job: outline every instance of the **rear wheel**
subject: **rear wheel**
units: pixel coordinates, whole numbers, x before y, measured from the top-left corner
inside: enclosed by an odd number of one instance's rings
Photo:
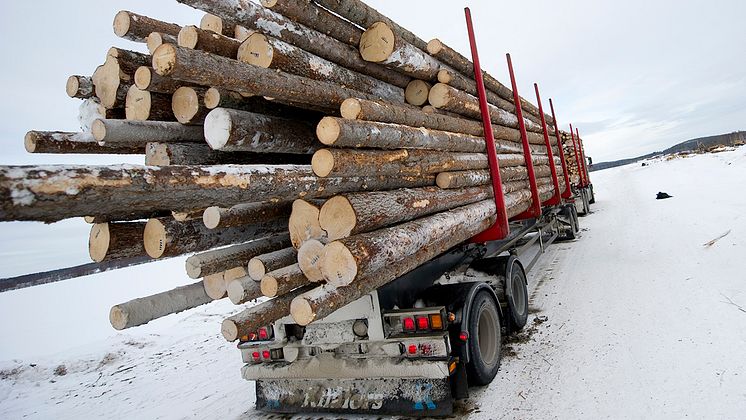
[[[469,314],[469,323],[468,327],[469,339],[468,344],[469,348],[470,360],[467,366],[467,374],[470,383],[476,385],[488,385],[496,375],[500,361],[501,339],[501,330],[498,310],[495,300],[486,292],[479,292],[472,303]]]
[[[506,277],[507,281],[506,286],[506,296],[508,304],[510,317],[509,330],[512,332],[521,330],[526,324],[528,317],[528,297],[526,277],[523,269],[517,258],[512,257],[508,262]]]

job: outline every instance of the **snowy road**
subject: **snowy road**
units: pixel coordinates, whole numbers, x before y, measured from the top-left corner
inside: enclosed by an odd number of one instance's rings
[[[457,414],[478,418],[681,418],[737,418],[746,413],[746,202],[741,192],[746,184],[746,147],[732,152],[622,167],[592,174],[597,194],[594,213],[582,219],[582,237],[575,242],[555,244],[531,275],[531,328],[504,343],[504,361],[496,379],[488,388],[472,389],[472,397],[460,404]],[[253,418],[253,384],[240,380],[238,351],[219,336],[217,324],[230,305],[221,302],[166,320],[48,357],[0,362],[0,418]],[[667,191],[674,198],[655,201],[657,191]],[[728,232],[711,246],[702,245]]]

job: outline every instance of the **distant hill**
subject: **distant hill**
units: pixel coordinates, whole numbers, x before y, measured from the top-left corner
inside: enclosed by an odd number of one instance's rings
[[[641,156],[613,161],[595,163],[589,167],[589,171],[596,171],[629,164],[642,160],[651,158],[657,156],[690,151],[705,150],[718,145],[736,145],[746,143],[746,131],[739,131],[730,133],[711,136],[692,139],[682,142],[662,151],[650,153]]]

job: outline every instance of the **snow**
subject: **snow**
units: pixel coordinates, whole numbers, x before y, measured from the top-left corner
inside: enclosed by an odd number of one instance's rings
[[[581,219],[582,235],[577,241],[554,244],[530,275],[531,313],[526,331],[505,340],[503,364],[491,386],[471,389],[471,398],[458,404],[457,414],[476,419],[511,418],[621,418],[741,417],[746,410],[746,293],[744,251],[746,246],[745,197],[740,193],[746,183],[746,147],[731,151],[670,160],[662,159],[591,173],[597,200],[592,214]],[[0,418],[76,419],[81,418],[259,418],[253,407],[254,384],[240,379],[240,353],[220,336],[220,321],[237,309],[228,302],[218,302],[120,333],[105,328],[109,305],[187,283],[181,258],[38,287],[0,294],[0,414]],[[61,295],[86,297],[85,302],[55,301]],[[655,201],[657,191],[669,192],[674,198]],[[4,263],[12,266],[16,261],[3,254]],[[719,237],[710,247],[704,244]]]

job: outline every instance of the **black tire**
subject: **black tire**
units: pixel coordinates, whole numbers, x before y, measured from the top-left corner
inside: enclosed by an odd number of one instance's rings
[[[593,184],[589,185],[590,197],[589,202],[590,204],[594,204],[595,202],[595,196],[593,188]]]
[[[470,360],[466,367],[468,382],[473,385],[488,385],[496,376],[500,363],[501,341],[501,328],[498,308],[494,299],[488,292],[483,291],[476,294],[470,308],[468,326],[469,339],[467,344],[469,349]]]
[[[529,304],[528,299],[527,283],[525,273],[517,258],[511,257],[507,265],[506,278],[506,288],[505,293],[508,305],[509,313],[509,319],[508,328],[510,332],[520,331],[526,325],[528,317],[528,308]]]
[[[561,237],[562,240],[574,240],[579,229],[577,212],[576,211],[574,205],[570,205],[564,207],[561,212],[562,220],[567,222],[570,226],[564,226],[563,233]]]
[[[572,217],[574,229],[574,233],[576,234],[580,232],[579,219],[576,208],[573,205],[570,209]]]

